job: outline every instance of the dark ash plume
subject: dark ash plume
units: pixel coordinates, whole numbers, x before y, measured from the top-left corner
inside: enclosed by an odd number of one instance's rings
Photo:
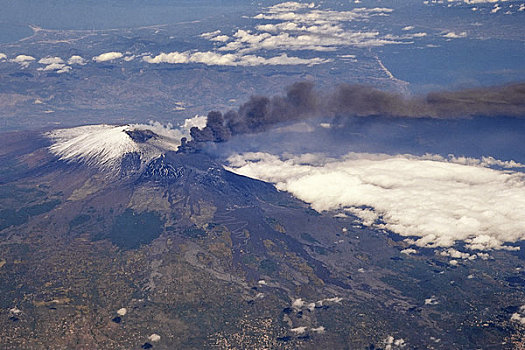
[[[421,97],[406,97],[400,94],[379,90],[372,87],[360,85],[340,85],[332,93],[323,93],[315,90],[312,82],[298,82],[287,88],[286,95],[273,97],[253,96],[236,111],[231,110],[223,115],[221,112],[213,111],[209,113],[206,127],[202,129],[192,128],[190,133],[192,140],[183,139],[179,152],[195,150],[201,142],[225,142],[235,135],[249,133],[257,133],[267,130],[277,123],[298,121],[314,117],[358,117],[377,116],[415,118],[465,118],[477,116],[492,116],[525,117],[525,82],[511,85],[453,91],[433,92]]]

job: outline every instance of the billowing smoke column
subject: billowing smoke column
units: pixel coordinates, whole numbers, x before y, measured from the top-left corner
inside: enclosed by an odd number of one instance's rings
[[[316,117],[360,117],[375,116],[420,118],[424,117],[437,118],[464,118],[476,116],[492,116],[525,117],[525,82],[503,86],[430,93],[422,97],[406,97],[400,94],[392,93],[361,85],[341,85],[332,92],[325,94],[314,90],[314,85],[309,82],[298,82],[289,87],[285,96],[266,97],[254,96],[236,111],[231,110],[225,114],[215,111],[209,112],[206,126],[202,129],[192,128],[190,134],[193,140],[182,139],[179,151],[184,152],[198,148],[201,142],[224,142],[238,134],[262,132],[280,122],[291,122]]]

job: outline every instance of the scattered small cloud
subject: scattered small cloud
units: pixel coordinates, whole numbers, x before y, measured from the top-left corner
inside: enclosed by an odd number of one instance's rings
[[[406,347],[407,344],[406,343],[403,338],[397,339],[396,339],[392,336],[388,336],[383,342],[385,346],[384,349],[387,350],[401,349]]]
[[[517,322],[523,325],[525,325],[525,305],[524,305],[520,307],[518,312],[512,314],[510,320],[513,321]]]
[[[402,254],[409,255],[416,254],[417,252],[417,250],[412,248],[406,248],[408,249],[404,249],[400,251]]]
[[[408,26],[406,26],[402,28],[403,31],[407,31],[412,30],[416,27],[410,25]]]
[[[221,35],[214,37],[209,40],[213,41],[220,42],[225,42],[229,40],[230,39],[229,36],[225,35]]]
[[[53,71],[59,74],[69,72],[71,69],[71,67],[65,64],[63,59],[59,57],[52,57],[48,56],[39,60],[38,63],[43,64],[46,66],[44,67],[37,68],[38,71]]]
[[[463,3],[464,2],[468,4],[475,4],[492,3],[496,3],[500,1],[509,1],[507,0],[463,0]],[[458,1],[462,1],[462,0],[455,0]]]
[[[43,67],[37,68],[38,71],[53,71],[59,74],[69,72],[71,69],[71,67],[66,65],[62,63],[53,63]]]
[[[60,64],[64,63],[63,59],[59,57],[52,57],[48,56],[39,60],[38,63],[46,65],[55,64]]]
[[[125,308],[119,308],[121,309],[117,310],[117,314],[120,316],[125,316],[127,313],[127,309]]]
[[[31,62],[35,60],[35,58],[31,56],[22,54],[15,57],[15,58],[10,60],[10,62],[16,63],[20,64],[23,68],[25,68],[29,66]]]
[[[447,32],[447,33],[442,36],[449,39],[465,38],[467,35],[466,31],[458,33],[454,32]]]
[[[435,296],[431,296],[430,298],[425,299],[424,304],[427,305],[435,305],[439,304],[439,303],[436,298]]]
[[[301,327],[298,327],[290,329],[290,331],[296,334],[304,334],[306,332],[307,328],[308,327],[303,326],[299,326]]]
[[[493,6],[495,7],[489,12],[494,13],[496,13],[501,10],[501,7],[497,5]]]
[[[292,308],[296,309],[300,309],[305,305],[305,301],[304,301],[300,298],[296,299],[292,302]]]
[[[85,65],[86,63],[86,62],[83,57],[82,57],[78,55],[72,55],[68,60],[68,65]]]
[[[103,62],[114,60],[119,58],[123,57],[123,54],[120,52],[106,52],[92,58],[93,60],[94,61],[98,63]]]
[[[8,60],[7,59],[7,55],[3,53],[0,53],[0,61]]]
[[[316,333],[320,333],[320,334],[325,332],[325,327],[323,326],[318,326],[320,327],[312,328],[311,327],[311,331]]]
[[[9,313],[13,315],[17,315],[21,314],[22,311],[16,307],[12,307],[14,308],[9,309]]]
[[[407,39],[422,37],[415,34],[409,38],[397,37],[393,35],[382,35],[380,31],[366,28],[356,29],[352,24],[360,21],[367,22],[374,16],[389,16],[393,10],[385,7],[365,8],[357,8],[347,11],[339,11],[328,9],[323,9],[313,3],[285,2],[267,8],[262,12],[253,17],[258,23],[252,28],[240,28],[230,36],[222,34],[220,30],[204,33],[199,36],[211,41],[225,44],[217,48],[218,51],[240,54],[251,52],[272,50],[277,51],[334,51],[342,47],[374,47],[392,44],[409,43]]]
[[[190,118],[186,119],[181,127],[181,129],[189,133],[189,132],[192,127],[196,127],[200,129],[204,128],[206,125],[207,121],[207,117],[205,116],[196,115],[192,118]]]
[[[152,334],[148,337],[149,340],[153,342],[157,342],[160,341],[161,338],[160,335],[154,333]]]
[[[450,248],[439,252],[439,255],[447,257],[450,257],[454,259],[470,260],[474,260],[478,258],[482,259],[483,260],[488,260],[491,256],[487,253],[479,252],[475,253],[472,253],[462,252],[453,248]]]
[[[315,65],[330,62],[330,59],[312,58],[304,59],[299,57],[289,56],[285,53],[277,56],[269,57],[268,58],[254,55],[243,55],[230,53],[224,54],[211,51],[201,52],[187,52],[181,52],[161,53],[155,57],[149,56],[142,57],[144,61],[151,64],[169,63],[170,64],[180,64],[199,63],[211,66],[250,66],[273,65]]]

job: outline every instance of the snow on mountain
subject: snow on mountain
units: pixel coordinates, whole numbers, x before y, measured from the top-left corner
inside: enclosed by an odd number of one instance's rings
[[[104,124],[83,126],[71,128],[53,130],[44,135],[54,142],[49,148],[50,152],[66,162],[77,162],[97,167],[102,170],[116,173],[120,170],[123,158],[129,154],[139,154],[141,166],[148,163],[166,152],[176,150],[180,143],[180,138],[186,135],[186,129],[172,129],[171,125],[165,126],[158,123],[149,124],[133,124],[117,126]]]

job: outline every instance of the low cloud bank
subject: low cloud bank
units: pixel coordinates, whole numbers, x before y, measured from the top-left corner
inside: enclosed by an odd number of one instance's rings
[[[473,250],[514,249],[504,244],[525,239],[525,219],[522,214],[525,210],[525,176],[519,172],[486,168],[487,162],[479,161],[468,164],[445,159],[439,156],[429,156],[419,157],[407,155],[392,156],[381,154],[351,153],[340,159],[331,159],[320,155],[306,154],[299,156],[280,157],[266,153],[247,153],[232,156],[228,159],[231,170],[239,174],[273,183],[280,190],[288,191],[298,198],[307,202],[317,211],[343,211],[356,216],[365,225],[388,230],[407,237],[407,242],[419,247],[452,247],[455,243],[464,242],[467,248]]]

